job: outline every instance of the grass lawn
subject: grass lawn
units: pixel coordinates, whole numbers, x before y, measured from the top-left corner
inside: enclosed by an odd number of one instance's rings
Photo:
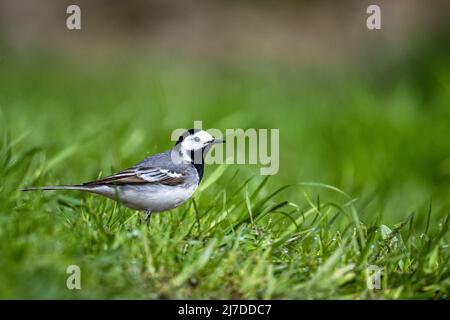
[[[180,61],[125,59],[92,64],[53,56],[28,59],[10,56],[2,59],[0,85],[0,298],[134,298],[147,299],[170,298],[209,298],[440,299],[449,297],[450,137],[450,59],[424,53],[415,60],[380,68],[376,66],[335,71],[253,63],[229,66]],[[140,214],[101,197],[75,192],[22,193],[18,190],[23,186],[80,183],[129,167],[146,156],[171,148],[170,133],[176,128],[191,128],[194,120],[202,120],[205,128],[280,128],[280,172],[270,177],[259,176],[259,166],[235,165],[207,166],[203,183],[191,201],[172,211],[153,215],[149,225],[140,224]],[[382,269],[381,290],[368,290],[366,271],[372,264]],[[81,270],[81,290],[67,290],[68,265],[78,265]]]

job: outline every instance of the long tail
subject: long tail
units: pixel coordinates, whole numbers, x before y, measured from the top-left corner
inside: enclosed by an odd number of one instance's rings
[[[45,191],[54,190],[69,190],[88,191],[93,189],[88,186],[78,185],[61,185],[59,186],[54,186],[34,187],[29,187],[21,189],[21,191],[32,191],[41,190]]]

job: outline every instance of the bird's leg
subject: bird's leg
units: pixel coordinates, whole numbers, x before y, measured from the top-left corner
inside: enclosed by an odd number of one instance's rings
[[[150,218],[152,211],[150,210],[146,210],[145,209],[143,218],[142,223],[146,223],[148,224],[150,220]]]

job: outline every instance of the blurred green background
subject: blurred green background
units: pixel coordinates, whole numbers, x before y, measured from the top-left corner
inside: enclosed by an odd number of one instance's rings
[[[398,223],[415,211],[417,223],[424,225],[431,201],[434,222],[446,215],[450,207],[450,39],[449,4],[443,1],[432,7],[425,1],[377,1],[382,11],[382,30],[370,31],[365,26],[367,1],[349,1],[344,4],[321,1],[137,1],[123,3],[119,1],[78,1],[82,11],[82,30],[70,31],[65,28],[67,0],[58,2],[39,0],[32,3],[24,1],[1,2],[0,14],[0,133],[12,140],[22,137],[15,148],[18,153],[36,147],[34,158],[23,170],[1,179],[0,213],[4,222],[20,208],[23,198],[8,203],[12,191],[25,184],[80,183],[131,165],[143,157],[171,147],[170,134],[176,128],[191,128],[194,120],[202,120],[205,128],[275,128],[280,130],[280,171],[268,181],[271,187],[302,181],[320,182],[335,186],[358,199],[357,206],[363,222],[374,222],[380,214],[385,224]],[[0,251],[0,279],[23,274],[24,259],[15,256],[18,265],[14,268],[4,260],[13,258]],[[0,287],[0,297],[20,297],[25,291],[15,290],[5,282]],[[26,169],[56,158],[50,170],[32,173]],[[245,178],[259,173],[258,166],[236,166]],[[284,197],[296,199],[298,190],[289,190]]]

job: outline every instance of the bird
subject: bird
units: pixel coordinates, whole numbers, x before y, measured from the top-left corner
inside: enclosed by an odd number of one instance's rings
[[[73,190],[92,193],[103,196],[116,201],[127,207],[144,213],[143,221],[147,221],[152,213],[166,211],[176,208],[188,200],[192,196],[202,180],[204,171],[204,158],[213,145],[226,142],[225,140],[217,139],[206,131],[199,129],[190,129],[180,135],[175,145],[172,149],[148,157],[131,167],[104,178],[75,185],[58,185],[38,187],[27,187],[21,191],[52,190]]]

